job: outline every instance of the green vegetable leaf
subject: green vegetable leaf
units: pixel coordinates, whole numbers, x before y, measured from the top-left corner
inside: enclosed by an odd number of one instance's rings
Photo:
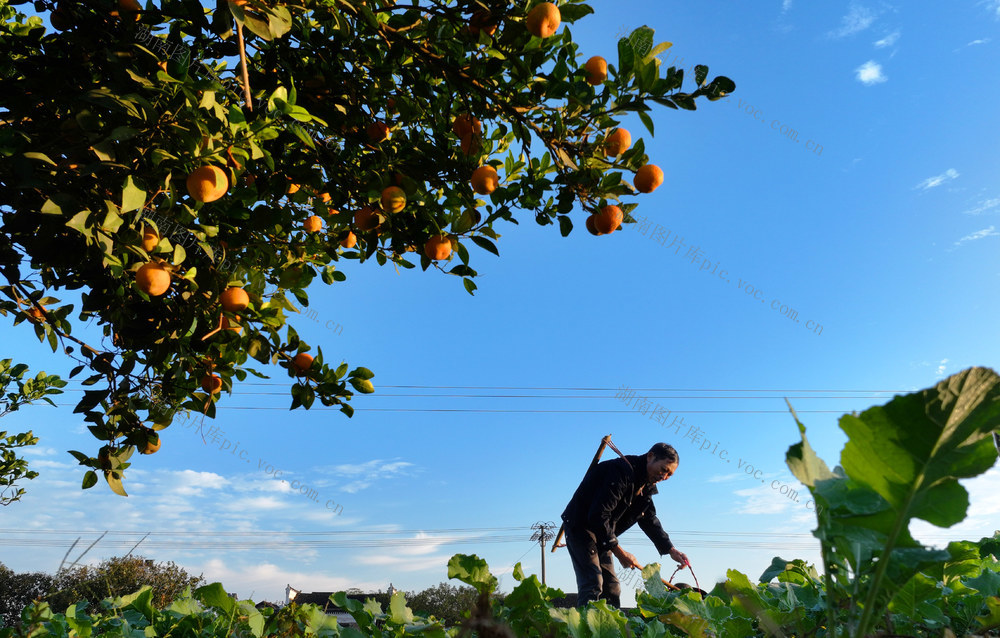
[[[400,591],[395,591],[392,596],[390,602],[390,621],[401,624],[410,623],[414,621],[414,614],[406,605],[404,592]]]
[[[481,593],[488,593],[494,591],[498,584],[497,580],[490,572],[486,561],[474,555],[455,554],[448,563],[448,577],[457,579],[475,588]]]
[[[228,594],[220,583],[213,583],[194,590],[193,595],[196,599],[208,606],[214,607],[222,611],[227,615],[233,614],[236,610],[236,603]]]

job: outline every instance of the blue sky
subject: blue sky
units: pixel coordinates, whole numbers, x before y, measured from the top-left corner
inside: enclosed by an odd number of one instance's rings
[[[0,561],[17,570],[55,570],[72,539],[85,538],[75,551],[110,529],[84,561],[124,554],[145,532],[154,532],[135,552],[179,564],[244,596],[283,600],[285,583],[306,591],[352,587],[420,589],[446,580],[446,560],[455,552],[477,553],[500,574],[520,559],[527,571],[540,572],[539,550],[528,539],[535,521],[557,521],[603,435],[610,433],[624,453],[640,453],[660,439],[678,447],[681,467],[655,500],[661,520],[677,546],[688,554],[703,587],[736,568],[755,579],[776,555],[818,561],[806,496],[796,503],[779,492],[784,483],[804,494],[784,467],[784,453],[798,434],[782,398],[789,397],[819,454],[834,465],[845,440],[836,423],[839,414],[883,403],[896,392],[920,389],[974,364],[1000,368],[996,334],[1000,192],[996,106],[1000,89],[991,79],[1000,56],[1000,2],[968,0],[950,4],[771,1],[742,6],[717,3],[594,2],[597,13],[571,27],[584,59],[601,54],[614,63],[616,37],[646,23],[674,46],[661,56],[667,65],[705,64],[738,84],[729,100],[699,103],[698,112],[655,110],[655,139],[635,119],[625,123],[667,175],[663,187],[641,198],[636,213],[651,221],[646,235],[632,227],[601,238],[577,230],[567,239],[530,221],[501,229],[500,258],[473,248],[479,291],[471,298],[455,277],[350,264],[347,283],[313,290],[314,319],[302,317],[293,325],[331,361],[340,359],[375,370],[376,395],[356,398],[354,419],[321,409],[289,413],[285,371],[222,399],[217,420],[202,429],[176,424],[162,433],[163,448],[130,469],[125,500],[102,485],[81,493],[82,473],[65,450],[97,448],[71,407],[27,409],[4,420],[6,430],[34,429],[43,440],[30,459],[41,473],[22,502],[6,509]],[[992,534],[1000,504],[1000,472],[965,483],[971,493],[971,517],[950,531],[914,524],[917,536],[935,544]],[[3,355],[64,376],[66,363],[32,341],[26,326],[4,329]],[[615,396],[625,387],[685,420],[680,434]],[[563,549],[547,557],[548,584],[575,591],[569,557]],[[622,544],[644,563],[659,560],[651,543],[637,531],[624,535]],[[294,479],[317,490],[318,504],[290,489]],[[375,408],[505,410],[500,412],[379,411]],[[699,447],[705,439],[728,451],[729,463]],[[693,426],[702,437],[697,444],[684,436]]]

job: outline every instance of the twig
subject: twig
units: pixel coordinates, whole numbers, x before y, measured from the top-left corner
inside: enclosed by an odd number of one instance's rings
[[[102,535],[95,540],[71,565],[68,569],[73,569],[79,561],[87,553],[109,532],[105,531]]]
[[[244,91],[244,97],[247,108],[251,111],[253,110],[251,93],[249,83],[249,79],[246,52],[246,46],[243,33],[243,25],[237,20],[237,30],[240,58],[240,62],[242,79],[242,83]]]
[[[142,537],[130,550],[123,558],[127,558],[139,545],[144,540],[148,537],[150,533],[148,531],[147,534]]]
[[[61,572],[66,559],[72,550],[81,539],[79,536],[73,543],[67,551],[62,560],[59,567],[56,572],[57,574]]]

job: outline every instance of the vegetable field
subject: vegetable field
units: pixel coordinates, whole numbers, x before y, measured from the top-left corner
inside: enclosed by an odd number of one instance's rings
[[[704,597],[695,591],[671,592],[663,586],[657,565],[646,566],[636,608],[627,614],[600,602],[581,609],[554,608],[551,601],[565,594],[514,568],[518,586],[500,603],[489,596],[498,586],[485,561],[473,555],[455,555],[449,563],[449,576],[477,588],[480,598],[461,625],[448,628],[434,618],[416,617],[399,591],[385,610],[373,601],[363,605],[338,592],[331,600],[354,617],[359,628],[338,626],[336,619],[314,605],[290,605],[276,612],[256,610],[251,601],[234,601],[218,583],[188,591],[163,609],[154,609],[149,588],[126,597],[104,601],[101,614],[88,616],[82,604],[54,611],[44,601],[27,607],[18,626],[0,630],[0,638],[127,638],[345,636],[524,636],[553,637],[678,636],[741,638],[752,636],[838,637],[895,636],[993,636],[1000,625],[1000,531],[991,538],[951,543],[944,550],[921,546],[909,533],[909,522],[916,517],[946,528],[966,518],[969,494],[957,481],[984,473],[997,459],[991,432],[1000,424],[1000,377],[990,369],[970,368],[943,381],[933,388],[897,397],[885,405],[841,417],[840,426],[850,437],[834,470],[813,452],[800,422],[801,441],[789,447],[785,458],[794,475],[809,488],[818,506],[815,536],[822,545],[823,566],[776,557],[756,581],[734,569]]]

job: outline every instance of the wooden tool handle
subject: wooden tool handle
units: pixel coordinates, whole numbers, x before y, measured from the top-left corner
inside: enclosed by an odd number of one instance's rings
[[[601,443],[587,471],[589,473],[592,468],[597,465],[605,449],[610,442],[611,438],[610,434],[602,438]],[[555,552],[560,547],[564,547],[565,543],[561,543],[565,531],[563,522],[560,526],[552,547],[551,552]]]

